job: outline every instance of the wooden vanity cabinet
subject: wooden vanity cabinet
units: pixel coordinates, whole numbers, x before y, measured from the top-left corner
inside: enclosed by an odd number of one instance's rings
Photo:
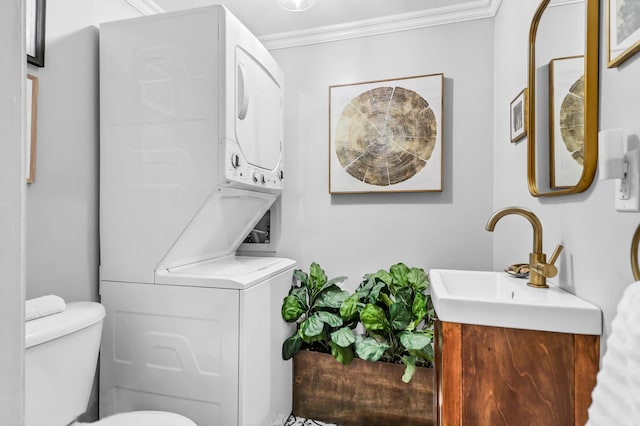
[[[587,411],[591,401],[591,393],[595,385],[599,359],[599,336],[573,334],[494,327],[436,321],[435,329],[436,349],[435,353],[437,416],[437,424],[444,426],[495,426],[532,425],[549,426],[584,425],[587,420]]]

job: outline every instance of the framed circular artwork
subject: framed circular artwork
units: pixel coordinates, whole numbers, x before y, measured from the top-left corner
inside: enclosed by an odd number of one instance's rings
[[[360,83],[329,86],[330,143],[329,166],[329,190],[330,194],[384,192],[442,192],[442,144],[443,74],[434,74],[387,80],[382,80]]]

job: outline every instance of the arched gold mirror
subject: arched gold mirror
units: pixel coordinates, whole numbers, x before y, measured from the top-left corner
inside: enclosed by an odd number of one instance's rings
[[[529,45],[528,96],[529,125],[528,130],[528,184],[530,193],[534,196],[556,196],[583,192],[592,184],[597,164],[598,91],[599,0],[541,0],[531,23]]]

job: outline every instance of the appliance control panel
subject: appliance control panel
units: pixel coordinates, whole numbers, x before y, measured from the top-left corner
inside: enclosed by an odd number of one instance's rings
[[[270,192],[282,190],[284,183],[284,172],[283,161],[279,161],[278,165],[275,170],[268,170],[254,166],[248,162],[242,153],[238,145],[230,141],[226,141],[223,145],[223,151],[225,151],[223,168],[225,176],[223,180],[232,186],[250,186],[253,188],[262,188]]]

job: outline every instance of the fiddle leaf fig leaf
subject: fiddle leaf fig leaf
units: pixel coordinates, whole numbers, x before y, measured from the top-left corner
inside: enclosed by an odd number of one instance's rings
[[[294,297],[299,301],[301,306],[306,310],[307,308],[307,295],[308,295],[306,287],[292,287],[289,292],[289,296],[293,296]]]
[[[431,343],[432,339],[428,336],[422,333],[405,331],[406,332],[400,332],[398,336],[402,345],[409,350],[421,350]]]
[[[389,325],[383,309],[376,305],[372,304],[367,304],[364,308],[360,314],[360,319],[364,327],[368,330],[385,330],[389,329]]]
[[[425,290],[429,287],[429,284],[427,275],[423,269],[413,267],[415,268],[411,268],[407,275],[407,279],[409,283],[413,288],[417,292],[421,292]]]
[[[314,316],[324,323],[328,324],[331,327],[338,327],[343,325],[342,318],[338,315],[325,311],[318,311],[312,315],[312,319]]]
[[[331,341],[337,345],[344,348],[351,346],[355,341],[356,339],[352,331],[349,327],[343,327],[332,333],[331,334]]]
[[[392,275],[388,272],[384,270],[379,270],[378,272],[373,275],[376,279],[377,278],[382,281],[388,285],[390,285],[393,283],[393,279]]]
[[[351,347],[342,347],[331,341],[330,344],[332,354],[336,360],[345,365],[349,365],[355,356]]]
[[[360,309],[364,308],[364,304],[360,303],[357,295],[353,294],[346,299],[340,306],[340,314],[344,321],[348,321],[353,319],[357,317]]]
[[[380,293],[379,297],[378,298],[388,307],[389,307],[394,303],[388,295],[384,293]]]
[[[391,325],[394,330],[404,330],[408,326],[411,321],[412,317],[411,311],[402,303],[395,302],[389,309],[390,319]]]
[[[395,286],[396,285],[400,286],[404,286],[408,285],[407,276],[409,272],[409,268],[403,263],[399,263],[394,265],[390,269],[390,274],[393,278]]]
[[[414,321],[417,324],[426,316],[427,312],[427,298],[425,294],[421,292],[416,292],[411,308]]]
[[[282,307],[281,312],[283,319],[288,322],[292,322],[296,321],[304,314],[305,310],[298,299],[293,296],[289,295],[284,298]]]
[[[395,297],[396,303],[400,303],[409,309],[411,308],[414,294],[412,287],[401,287],[396,290]]]
[[[355,343],[356,353],[358,357],[364,360],[373,361],[377,361],[381,359],[387,349],[389,349],[389,345],[385,343],[379,342],[373,338],[369,337],[365,337],[357,336]]]
[[[405,365],[405,370],[402,379],[403,382],[408,383],[410,382],[415,372],[416,368],[416,363],[417,359],[413,356],[402,356],[402,360]]]
[[[282,348],[282,358],[285,360],[291,359],[295,354],[299,352],[303,343],[302,338],[296,333],[292,336],[291,336],[284,341]]]
[[[310,267],[310,273],[309,275],[311,287],[314,291],[314,292],[318,292],[324,286],[327,281],[327,276],[325,275],[325,271],[321,268],[319,264],[313,262]]]
[[[319,292],[319,293],[331,287],[335,287],[338,288],[336,284],[342,283],[348,277],[344,276],[339,276],[341,277],[336,277],[329,280],[323,285]]]
[[[380,297],[381,293],[381,290],[387,286],[384,282],[380,281],[382,282],[376,282],[372,288],[369,294],[368,298],[368,302],[373,304],[377,302]],[[381,294],[384,295],[384,293]]]
[[[305,287],[308,285],[308,274],[303,271],[299,269],[295,269],[293,275],[294,278],[301,283],[302,286]]]
[[[318,336],[323,332],[324,328],[324,322],[320,318],[317,311],[304,321],[300,326],[300,331],[303,339],[308,342],[309,340],[305,338],[312,338]],[[314,339],[309,339],[312,341]]]
[[[315,308],[328,308],[339,309],[345,300],[349,297],[349,292],[341,290],[338,286],[332,284],[332,286],[321,292],[317,298],[313,306]]]

